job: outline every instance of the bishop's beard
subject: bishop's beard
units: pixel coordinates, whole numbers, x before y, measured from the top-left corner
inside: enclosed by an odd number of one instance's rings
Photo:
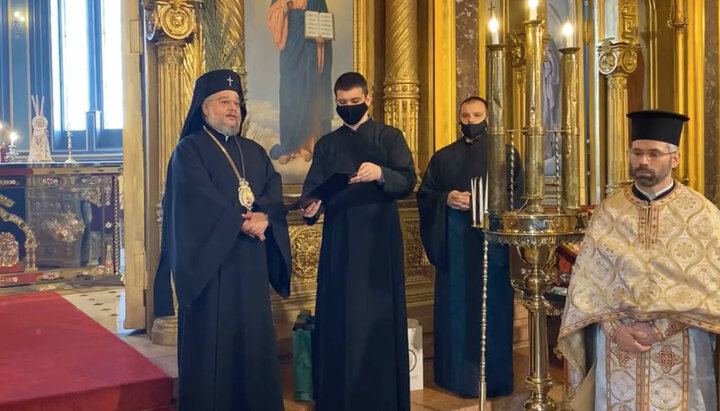
[[[226,136],[234,136],[239,134],[240,130],[240,122],[233,126],[229,126],[223,123],[213,124],[214,122],[209,119],[206,119],[206,122],[213,128],[221,133]]]

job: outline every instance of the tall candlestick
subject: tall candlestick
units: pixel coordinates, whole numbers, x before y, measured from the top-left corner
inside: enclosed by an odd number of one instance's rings
[[[529,12],[529,20],[536,20],[537,18],[537,14],[538,0],[528,0]]]
[[[69,129],[67,132],[67,146],[68,156],[66,160],[65,161],[66,164],[74,164],[78,162],[76,160],[72,158],[72,133]]]

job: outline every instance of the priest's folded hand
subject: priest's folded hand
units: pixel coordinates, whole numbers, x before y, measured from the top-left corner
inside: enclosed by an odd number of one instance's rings
[[[451,208],[464,211],[469,210],[470,206],[470,192],[465,191],[463,192],[457,190],[453,190],[449,192],[447,199],[447,205]]]
[[[266,240],[264,234],[269,224],[267,217],[268,216],[261,212],[250,212],[242,215],[245,220],[243,222],[241,226],[241,231],[252,238],[257,238],[262,241]]]
[[[379,181],[382,175],[381,167],[373,163],[367,162],[363,162],[360,166],[355,174],[350,178],[349,183],[357,183],[366,182]]]
[[[614,340],[617,343],[619,350],[632,353],[637,353],[647,351],[651,348],[649,345],[645,345],[640,342],[640,340],[645,340],[649,336],[644,332],[627,325],[622,325],[618,327]]]
[[[649,322],[637,322],[631,326],[632,328],[645,334],[644,338],[635,338],[639,343],[646,346],[651,346],[656,343],[660,341],[651,327]]]

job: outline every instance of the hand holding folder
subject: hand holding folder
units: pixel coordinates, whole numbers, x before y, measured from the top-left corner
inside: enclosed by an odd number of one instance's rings
[[[329,200],[338,193],[346,188],[349,184],[351,174],[345,173],[334,173],[311,191],[303,195],[296,201],[287,207],[288,210],[294,210],[308,207],[311,204],[319,200],[325,202]]]

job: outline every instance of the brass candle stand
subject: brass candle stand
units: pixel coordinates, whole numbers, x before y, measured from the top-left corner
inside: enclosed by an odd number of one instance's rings
[[[550,376],[546,317],[551,309],[544,297],[550,286],[547,266],[552,262],[556,247],[563,243],[581,241],[588,224],[588,215],[579,211],[580,186],[579,181],[578,73],[577,48],[563,48],[563,127],[562,150],[556,150],[555,156],[561,156],[563,168],[559,207],[546,211],[541,204],[544,195],[543,138],[545,132],[542,122],[541,70],[543,58],[544,20],[532,19],[525,22],[526,78],[525,90],[526,114],[524,162],[525,168],[525,206],[517,211],[507,201],[506,172],[507,168],[505,150],[507,135],[505,128],[504,104],[505,74],[504,68],[505,46],[501,44],[487,45],[488,101],[488,116],[490,145],[488,156],[488,181],[492,181],[489,198],[488,212],[481,221],[473,221],[474,227],[485,230],[484,253],[487,257],[487,243],[504,244],[516,248],[522,260],[527,266],[520,281],[512,281],[513,287],[524,295],[523,305],[529,312],[528,324],[530,344],[529,369],[525,381],[530,391],[530,396],[523,405],[525,410],[541,411],[556,410],[558,406],[548,395],[553,382]],[[485,263],[483,277],[482,353],[480,383],[480,410],[485,410],[485,363],[486,317],[485,312],[487,271]]]
[[[65,161],[66,164],[77,164],[77,162],[72,156],[72,132],[68,130],[66,134],[67,136],[67,146],[68,156],[66,160]]]

